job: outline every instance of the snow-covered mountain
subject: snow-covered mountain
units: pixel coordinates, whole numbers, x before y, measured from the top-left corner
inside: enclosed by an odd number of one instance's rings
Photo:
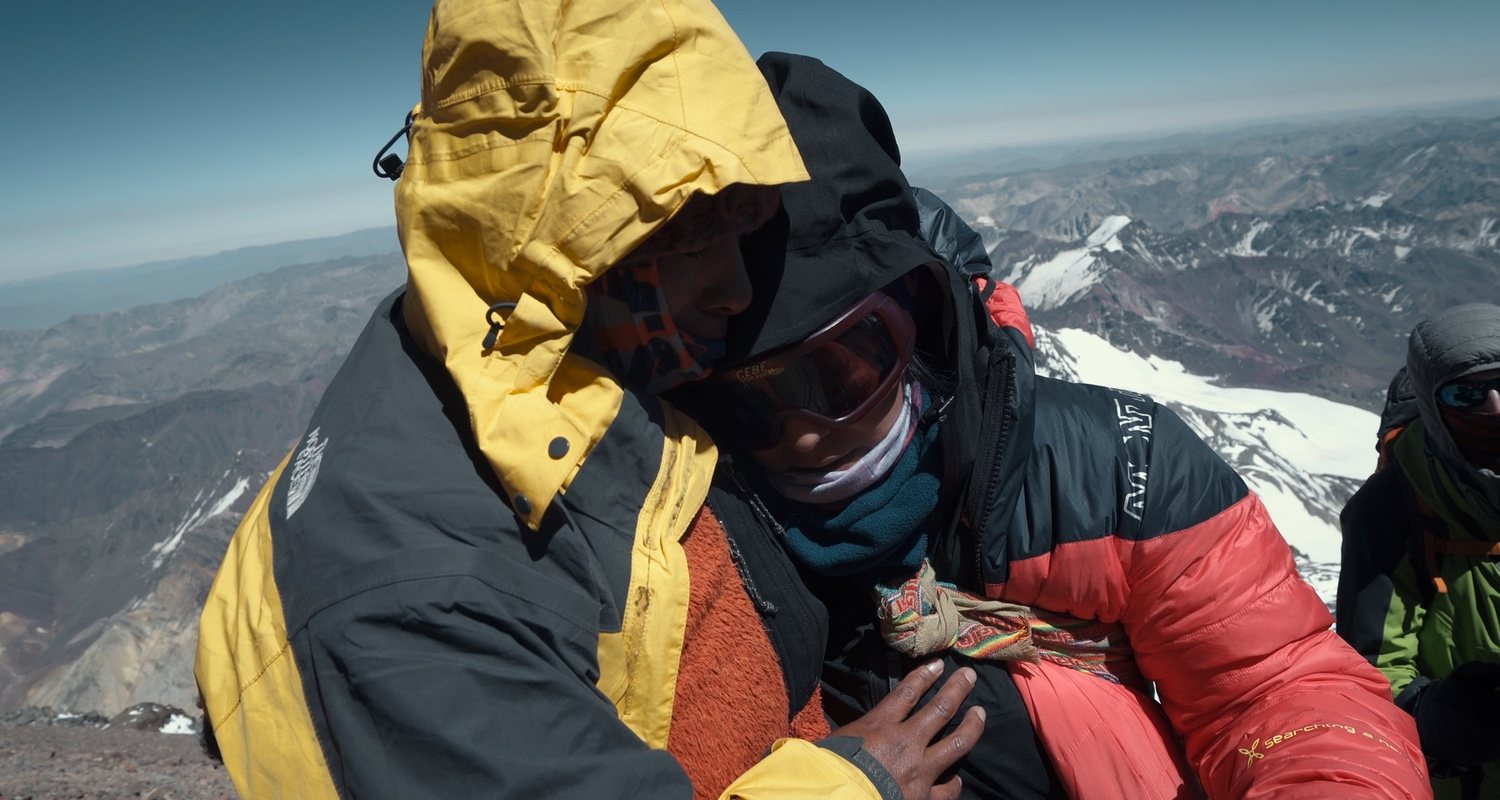
[[[1474,300],[1500,301],[1500,214],[1468,223],[1414,214],[1386,205],[1339,204],[1264,216],[1225,215],[1197,230],[1179,233],[1160,232],[1142,219],[1112,215],[1076,239],[1060,241],[1021,231],[993,237],[994,276],[1016,285],[1028,307],[1044,327],[1089,329],[1120,347],[1180,361],[1199,374],[1223,376],[1233,384],[1299,391],[1377,409],[1387,383],[1404,356],[1405,339],[1412,326],[1436,309]]]
[[[1121,215],[1109,216],[1076,247],[1070,247],[1049,253],[1035,253],[1017,260],[1002,278],[1016,286],[1026,300],[1027,307],[1040,311],[1057,308],[1077,298],[1106,277],[1111,269],[1107,254],[1121,252],[1124,248],[1119,235],[1131,222],[1131,218]]]
[[[1500,119],[1334,127],[1298,138],[1277,133],[1087,163],[986,175],[981,164],[931,186],[973,224],[990,250],[994,277],[1015,284],[1039,331],[1039,365],[1043,372],[1148,393],[1175,409],[1260,495],[1324,599],[1332,602],[1339,555],[1338,512],[1374,467],[1377,415],[1389,380],[1404,359],[1407,334],[1417,322],[1444,307],[1477,300],[1500,302]]]
[[[1307,394],[1224,385],[1220,378],[1192,374],[1176,361],[1120,350],[1099,336],[1080,329],[1036,329],[1038,372],[1054,377],[1136,391],[1148,395],[1169,406],[1246,480],[1251,489],[1262,499],[1297,558],[1300,570],[1332,608],[1336,587],[1340,545],[1338,514],[1346,500],[1375,467],[1374,439],[1379,416],[1369,411]]]

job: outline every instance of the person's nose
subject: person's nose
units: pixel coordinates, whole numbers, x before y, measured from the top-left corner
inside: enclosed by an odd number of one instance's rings
[[[732,236],[718,247],[717,257],[712,260],[713,268],[704,271],[702,290],[700,294],[700,309],[706,313],[721,316],[732,316],[746,311],[752,299],[753,292],[746,265],[737,241]]]
[[[1479,413],[1486,414],[1500,414],[1500,390],[1492,389],[1487,390],[1485,401],[1479,409]]]
[[[829,432],[828,428],[808,419],[798,416],[792,416],[783,421],[782,434],[782,443],[798,455],[808,455],[817,451]]]

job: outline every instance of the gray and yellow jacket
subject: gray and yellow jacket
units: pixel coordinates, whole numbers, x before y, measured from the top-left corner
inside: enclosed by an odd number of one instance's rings
[[[270,478],[243,520],[205,603],[195,673],[229,774],[243,797],[683,797],[694,793],[683,770],[666,751],[689,606],[689,575],[682,540],[707,499],[718,452],[697,425],[669,406],[626,390],[600,367],[568,351],[585,309],[585,286],[650,235],[697,193],[714,193],[736,183],[770,185],[805,179],[801,161],[758,71],[707,0],[539,3],[438,0],[424,45],[422,95],[411,132],[409,159],[396,190],[397,221],[410,272],[407,287],[381,305],[326,394],[304,437]],[[829,750],[789,738],[727,789],[725,797],[877,797],[864,772]]]

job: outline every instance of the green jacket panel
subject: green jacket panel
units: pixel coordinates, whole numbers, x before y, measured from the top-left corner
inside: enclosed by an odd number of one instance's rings
[[[1500,661],[1500,558],[1443,552],[1446,543],[1498,541],[1500,533],[1477,523],[1462,499],[1429,458],[1423,445],[1423,422],[1417,421],[1399,435],[1391,465],[1371,477],[1350,500],[1340,516],[1343,546],[1336,612],[1338,633],[1387,676],[1397,703],[1410,710],[1420,689],[1433,680],[1444,677],[1457,666],[1470,661]],[[1500,763],[1485,764],[1482,798],[1500,799]],[[1436,797],[1461,798],[1458,779],[1435,779]]]

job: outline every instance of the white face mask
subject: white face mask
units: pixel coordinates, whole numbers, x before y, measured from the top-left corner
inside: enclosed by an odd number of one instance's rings
[[[914,382],[908,381],[904,387],[903,406],[900,416],[883,439],[852,464],[842,469],[819,472],[808,470],[769,474],[769,480],[778,493],[792,501],[813,504],[837,503],[851,498],[880,481],[902,456],[910,443],[920,416],[921,395]]]

